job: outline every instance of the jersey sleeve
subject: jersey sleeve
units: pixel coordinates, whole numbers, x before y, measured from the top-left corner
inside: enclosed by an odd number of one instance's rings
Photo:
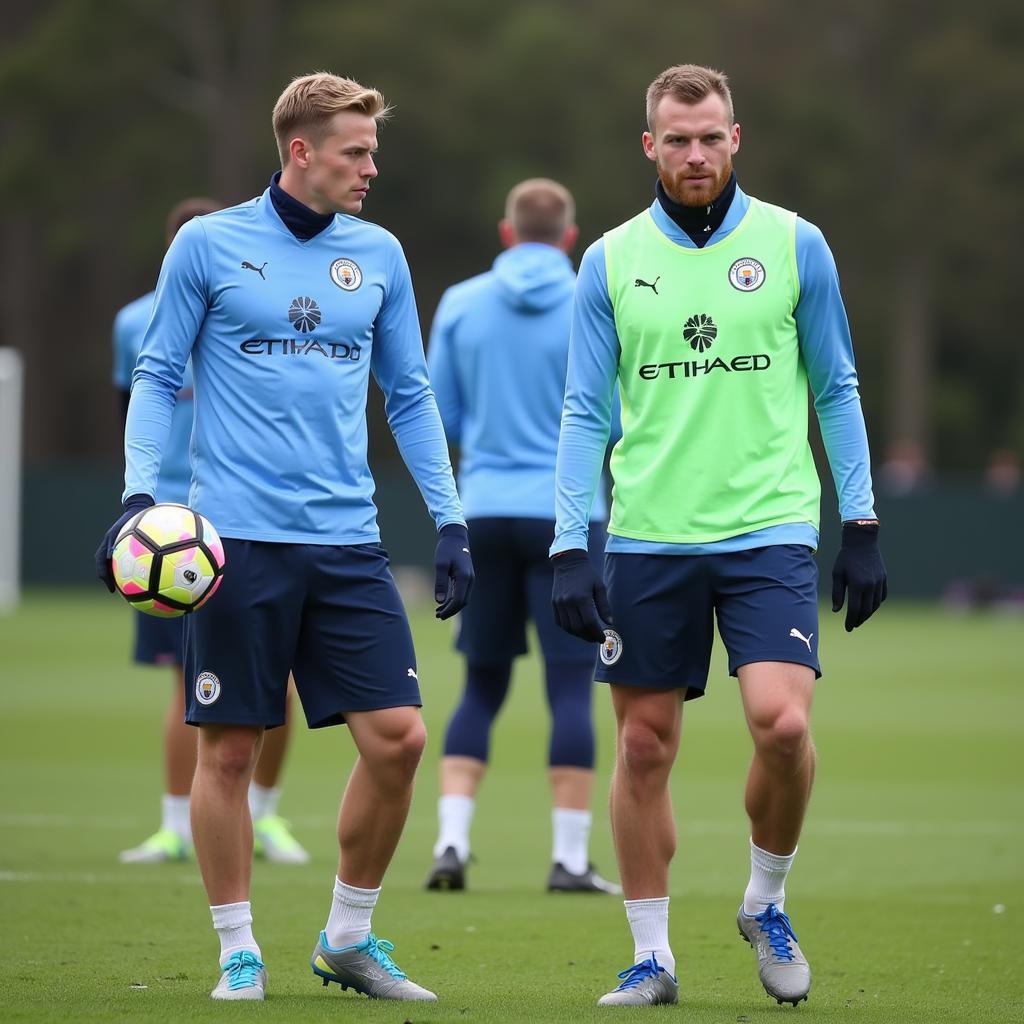
[[[460,391],[456,365],[454,357],[452,333],[454,327],[451,292],[447,291],[442,297],[432,324],[427,355],[427,365],[431,387],[434,392],[443,427],[449,443],[458,444],[461,439],[463,411],[463,399]]]
[[[419,489],[438,529],[448,523],[465,523],[453,476],[445,435],[434,394],[430,387],[409,268],[400,246],[389,235],[390,249],[387,292],[375,323],[371,362],[373,374],[384,394],[387,418],[403,459]]]
[[[180,228],[165,257],[155,293],[152,317],[144,338],[132,378],[131,396],[125,430],[125,488],[123,497],[138,493],[154,496],[177,394],[182,385],[186,364],[207,312],[208,296],[209,255],[205,230],[197,218]]]
[[[838,274],[833,256],[820,230],[813,225],[797,218],[796,249],[800,294],[794,314],[802,358],[806,368],[823,440],[839,499],[840,516],[844,520],[874,517],[869,448],[861,403],[849,325],[841,294]]]
[[[614,398],[619,359],[619,345],[607,283],[603,239],[590,246],[581,262],[574,298],[567,375],[556,466],[556,529],[551,554],[573,549],[587,550],[590,511],[600,479],[604,456],[612,427]]]

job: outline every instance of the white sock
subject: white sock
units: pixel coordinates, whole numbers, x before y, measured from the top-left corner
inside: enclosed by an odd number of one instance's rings
[[[590,811],[555,807],[552,812],[553,845],[552,852],[552,863],[561,863],[571,874],[580,875],[586,872],[588,867],[588,847],[592,816]]]
[[[266,788],[254,782],[250,782],[248,793],[248,801],[252,820],[256,821],[263,817],[276,815],[277,807],[281,794],[281,787]]]
[[[635,949],[634,962],[639,963],[654,956],[658,964],[666,969],[669,974],[675,976],[675,959],[669,946],[668,933],[668,917],[669,897],[624,901],[628,920],[633,937]]]
[[[328,944],[334,949],[361,943],[371,931],[371,916],[381,891],[380,887],[373,889],[364,889],[348,885],[337,878],[335,882],[332,905],[325,929]]]
[[[470,849],[469,834],[475,807],[475,799],[464,795],[444,795],[439,798],[438,805],[439,834],[433,850],[434,857],[439,857],[450,846],[454,847],[459,860],[464,863],[468,860]]]
[[[190,800],[189,795],[179,796],[164,794],[162,798],[162,813],[161,830],[171,831],[190,844],[192,840],[189,812]]]
[[[751,838],[750,844],[751,860],[751,873],[750,880],[744,894],[743,907],[746,914],[751,916],[761,913],[771,904],[775,904],[780,911],[784,910],[785,898],[785,883],[797,851],[785,856],[773,854],[757,847]]]
[[[221,948],[220,961],[222,965],[231,954],[240,950],[249,950],[262,960],[261,951],[253,936],[252,923],[251,903],[247,901],[210,907],[214,927],[220,940]]]

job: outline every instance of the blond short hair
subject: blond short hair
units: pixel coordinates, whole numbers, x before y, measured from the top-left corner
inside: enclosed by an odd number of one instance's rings
[[[392,109],[378,90],[365,87],[353,80],[325,72],[319,72],[294,79],[281,94],[273,109],[272,122],[282,166],[287,165],[289,158],[289,142],[299,133],[306,134],[315,147],[322,142],[331,119],[340,112],[351,111],[371,117],[380,122],[388,118]]]
[[[540,242],[553,245],[560,243],[566,231],[575,221],[575,203],[572,195],[566,187],[549,178],[532,178],[521,182],[512,188],[506,200],[505,217],[512,227],[520,242]]]
[[[224,208],[224,204],[214,199],[206,197],[190,197],[179,202],[169,211],[166,221],[166,237],[169,244],[180,229],[193,218],[215,212]]]
[[[727,75],[711,68],[690,64],[672,66],[661,72],[649,86],[646,95],[646,113],[648,128],[653,129],[654,114],[661,100],[666,96],[671,96],[681,102],[694,105],[713,93],[719,96],[725,104],[729,125],[734,124],[734,110]]]

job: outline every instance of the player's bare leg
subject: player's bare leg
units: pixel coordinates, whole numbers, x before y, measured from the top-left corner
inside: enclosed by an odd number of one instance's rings
[[[197,857],[211,906],[237,903],[249,899],[252,852],[252,826],[247,797],[248,786],[260,751],[263,729],[258,727],[205,724],[200,727],[198,762],[191,794],[191,813],[193,837]]]
[[[611,788],[611,819],[613,836],[624,894],[627,900],[666,897],[668,892],[668,869],[676,848],[676,831],[668,783],[679,745],[683,704],[680,690],[650,690],[627,686],[611,685],[612,701],[617,723],[616,759]]]
[[[346,721],[359,753],[341,803],[338,824],[340,854],[331,911],[311,957],[311,967],[326,985],[332,981],[375,998],[426,1001],[436,1001],[436,995],[409,980],[389,955],[394,945],[373,935],[371,919],[385,873],[401,835],[410,806],[415,775],[426,741],[426,731],[418,708],[408,706],[346,714]]]
[[[668,781],[677,754],[681,731],[683,690],[651,690],[622,685],[610,686],[617,727],[616,754],[610,801],[612,830],[629,923],[634,942],[634,963],[619,975],[623,983],[599,999],[599,1005],[635,1005],[674,1004],[679,1000],[674,961],[668,938],[668,870],[676,848],[676,832]]]
[[[171,796],[189,797],[196,765],[198,737],[196,728],[185,724],[184,682],[183,671],[179,666],[174,669],[174,686],[171,700],[165,713],[163,736],[164,746],[165,792]]]
[[[170,700],[164,715],[162,730],[164,762],[164,791],[162,799],[162,817],[160,829],[138,846],[121,852],[119,859],[123,863],[138,864],[185,860],[191,855],[192,841],[189,820],[189,796],[196,764],[197,748],[197,730],[185,724],[183,669],[179,666],[174,668],[174,683]]]
[[[311,857],[291,833],[290,824],[278,814],[277,807],[281,792],[280,782],[286,753],[291,734],[291,720],[294,706],[295,690],[294,680],[290,675],[286,699],[285,722],[279,727],[266,731],[261,752],[254,770],[252,783],[249,789],[249,800],[254,832],[254,855],[274,863],[296,865],[307,864]]]
[[[743,704],[755,749],[746,785],[745,804],[751,824],[751,877],[737,919],[741,935],[753,946],[758,955],[759,975],[767,992],[779,1001],[797,1002],[806,997],[810,986],[810,970],[784,909],[786,879],[795,854],[813,783],[816,755],[810,731],[810,714],[816,673],[808,667],[790,663],[763,662],[742,666],[738,671]]]
[[[390,862],[404,826],[412,796],[414,777],[426,742],[426,730],[417,707],[401,707],[365,712],[349,712],[345,717],[359,754],[349,779],[339,812],[338,831],[340,851],[338,876],[351,885],[363,888],[378,888]]]

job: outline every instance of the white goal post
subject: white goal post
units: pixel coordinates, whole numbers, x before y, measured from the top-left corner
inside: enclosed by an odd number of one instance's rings
[[[21,505],[21,438],[23,387],[23,363],[21,353],[13,348],[0,348],[0,614],[14,609],[18,602],[20,589]]]

